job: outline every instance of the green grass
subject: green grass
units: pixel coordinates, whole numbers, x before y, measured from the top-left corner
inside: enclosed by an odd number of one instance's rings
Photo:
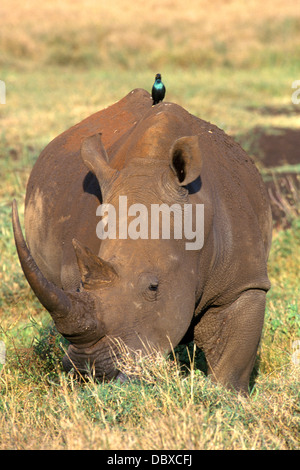
[[[80,384],[62,371],[61,360],[66,344],[31,291],[21,270],[14,244],[11,223],[11,201],[17,198],[22,225],[26,183],[32,167],[43,147],[57,135],[87,116],[120,99],[134,88],[141,87],[150,91],[155,73],[161,71],[167,90],[166,100],[176,102],[192,113],[219,126],[239,140],[246,149],[254,148],[257,141],[256,127],[273,133],[274,128],[299,128],[297,106],[291,104],[292,82],[298,78],[299,40],[299,16],[291,2],[250,2],[247,12],[238,1],[213,3],[199,9],[198,1],[193,0],[186,9],[184,1],[178,0],[171,11],[167,1],[136,4],[139,22],[131,5],[120,14],[120,0],[103,10],[102,2],[88,1],[88,8],[80,10],[80,1],[38,6],[37,0],[30,0],[31,10],[13,0],[4,12],[0,40],[1,80],[5,81],[7,90],[6,105],[0,105],[0,339],[6,343],[7,359],[4,367],[0,365],[0,449],[215,449],[299,449],[299,368],[292,359],[294,341],[300,339],[299,292],[300,239],[299,208],[288,211],[288,228],[277,227],[274,234],[268,269],[272,286],[267,298],[266,317],[260,349],[251,383],[250,399],[245,399],[212,383],[205,375],[205,361],[202,352],[181,346],[167,359],[153,352],[147,359],[128,362],[121,367],[129,368],[136,378],[122,385],[118,382]],[[259,166],[265,178],[291,168],[265,169],[257,157]],[[148,14],[153,7],[158,8],[155,22]],[[298,166],[293,164],[292,171],[300,172]],[[284,108],[280,114],[271,111]]]
[[[128,366],[139,375],[137,379],[121,385],[117,382],[98,384],[90,382],[80,386],[71,376],[66,376],[56,369],[55,374],[46,373],[44,362],[27,351],[3,370],[1,375],[0,418],[2,433],[1,447],[8,449],[28,448],[47,449],[180,449],[296,449],[298,441],[297,401],[299,391],[294,376],[296,369],[290,365],[259,376],[250,399],[246,399],[213,384],[191,364],[189,373],[180,374],[178,363],[155,354],[139,363]]]
[[[1,74],[7,85],[7,104],[0,107],[0,115],[3,119],[2,138],[17,148],[26,145],[40,149],[58,134],[87,116],[120,99],[136,87],[144,88],[150,92],[153,81],[153,70],[147,69],[142,71],[113,69],[105,70],[94,67],[84,70],[74,67],[62,68],[57,66],[48,66],[36,71],[31,69],[19,71],[3,68]],[[261,69],[259,75],[251,74],[247,70],[215,68],[211,70],[197,68],[193,71],[169,67],[163,70],[163,79],[167,89],[166,100],[175,102],[187,108],[192,113],[219,126],[227,132],[238,137],[255,128],[283,127],[298,128],[298,116],[294,113],[288,114],[288,109],[293,110],[296,106],[291,103],[292,83],[295,78],[295,71],[293,67],[281,68],[266,67]],[[283,106],[287,107],[287,114],[267,115],[259,113],[259,109],[266,106],[275,108]]]

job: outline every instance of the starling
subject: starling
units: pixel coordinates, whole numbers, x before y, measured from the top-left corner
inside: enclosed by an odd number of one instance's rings
[[[161,74],[157,73],[155,77],[155,81],[152,88],[152,93],[153,105],[155,105],[157,104],[164,99],[165,95],[166,89],[164,85],[161,80]]]

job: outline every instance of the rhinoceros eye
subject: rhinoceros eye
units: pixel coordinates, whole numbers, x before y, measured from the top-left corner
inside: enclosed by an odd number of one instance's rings
[[[139,281],[141,286],[143,295],[145,299],[149,301],[157,299],[158,293],[159,282],[157,277],[154,275],[150,273],[143,273],[140,277]]]
[[[159,284],[158,281],[156,281],[150,283],[147,290],[144,293],[144,297],[147,298],[145,299],[150,301],[152,300],[156,300],[158,295],[158,288]]]
[[[151,283],[149,286],[149,290],[155,292],[158,290],[158,281],[154,283]]]

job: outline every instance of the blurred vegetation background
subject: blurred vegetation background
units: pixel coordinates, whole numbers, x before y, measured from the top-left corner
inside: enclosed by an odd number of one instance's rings
[[[24,143],[25,137],[33,146],[42,139],[47,140],[85,116],[121,98],[133,88],[142,87],[150,91],[155,73],[161,72],[167,87],[166,100],[177,102],[203,118],[210,120],[231,133],[238,133],[256,125],[297,126],[297,118],[289,112],[295,109],[291,102],[292,82],[298,78],[300,47],[300,12],[293,1],[268,0],[262,4],[255,0],[246,3],[235,0],[189,0],[134,1],[116,0],[109,2],[90,0],[73,0],[40,2],[33,0],[22,2],[15,0],[1,1],[0,61],[1,78],[7,85],[7,105],[0,111],[7,138]],[[288,112],[273,116],[271,107],[286,107]],[[270,114],[257,114],[257,109],[268,106]]]

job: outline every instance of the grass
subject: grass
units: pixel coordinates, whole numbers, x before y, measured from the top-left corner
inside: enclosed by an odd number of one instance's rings
[[[137,373],[138,379],[121,385],[117,382],[98,385],[92,382],[81,385],[57,370],[54,376],[45,373],[44,362],[33,356],[27,352],[16,361],[22,361],[22,367],[6,367],[1,373],[2,396],[7,398],[1,402],[1,415],[0,420],[2,432],[1,447],[8,449],[32,448],[45,449],[163,449],[295,449],[297,445],[297,386],[295,382],[295,368],[291,366],[260,376],[250,399],[245,399],[209,382],[205,376],[193,367],[192,361],[189,374],[179,373],[179,363],[154,354],[138,364],[128,365]],[[14,370],[14,381],[10,378]]]
[[[61,370],[64,342],[54,329],[47,314],[35,298],[25,280],[16,255],[11,226],[11,201],[17,198],[22,222],[26,183],[33,164],[44,146],[58,134],[82,119],[119,99],[136,87],[150,89],[156,72],[160,71],[167,87],[167,100],[176,102],[198,116],[212,122],[253,149],[254,129],[299,128],[297,107],[291,103],[292,82],[297,79],[300,44],[300,16],[292,1],[248,1],[246,10],[238,0],[209,2],[192,0],[188,5],[181,0],[171,3],[167,0],[131,3],[117,0],[107,7],[103,2],[88,0],[83,9],[81,1],[52,2],[41,4],[34,0],[20,4],[14,0],[1,5],[0,60],[0,79],[5,81],[7,90],[6,105],[0,105],[0,283],[0,338],[7,347],[7,361],[0,371],[0,449],[188,449],[299,449],[299,367],[292,360],[294,342],[300,338],[299,301],[299,207],[289,212],[289,228],[278,227],[274,232],[269,268],[272,288],[267,297],[266,320],[259,354],[253,377],[250,399],[245,399],[210,382],[204,374],[205,362],[201,352],[180,347],[167,360],[152,351],[146,359],[121,365],[134,371],[136,379],[122,385],[118,382],[96,384],[91,381],[81,385]],[[277,108],[286,109],[285,113],[273,113]],[[296,164],[288,172],[299,172]],[[260,113],[261,108],[270,109],[270,113]],[[259,167],[268,176],[271,170]]]
[[[153,81],[153,71],[148,69],[142,71],[110,69],[104,71],[94,67],[84,70],[71,67],[61,69],[58,65],[52,66],[48,65],[37,71],[27,70],[19,72],[8,68],[3,76],[7,86],[7,105],[0,107],[0,115],[3,122],[2,134],[4,138],[18,148],[23,144],[40,149],[59,133],[96,111],[120,99],[133,89],[140,87],[150,91]],[[197,68],[193,72],[169,67],[164,70],[163,79],[167,87],[166,99],[184,106],[188,103],[188,110],[202,118],[216,124],[227,132],[238,137],[254,128],[282,127],[298,128],[298,117],[296,113],[288,113],[288,109],[292,110],[297,107],[291,103],[291,84],[295,76],[294,67],[278,68],[275,82],[270,68],[262,68],[259,75],[249,75],[249,71],[236,69],[229,70],[217,67],[212,70]],[[276,115],[265,115],[258,112],[263,106],[287,107],[287,113]]]

